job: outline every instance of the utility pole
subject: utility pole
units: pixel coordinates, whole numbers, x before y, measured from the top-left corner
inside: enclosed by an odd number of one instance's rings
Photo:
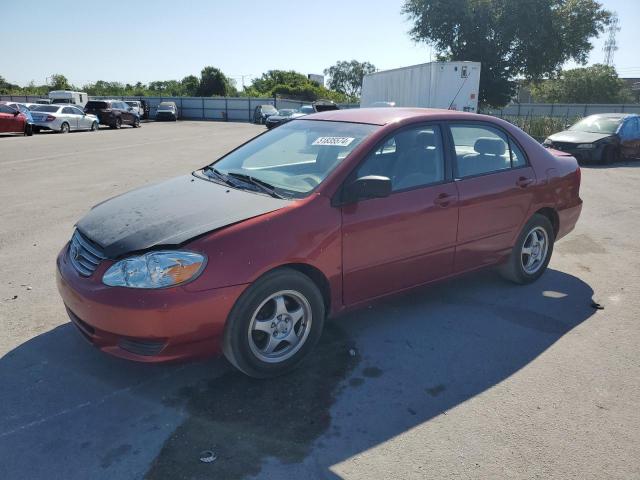
[[[608,32],[608,37],[604,45],[605,58],[604,63],[608,66],[613,66],[613,61],[615,53],[618,49],[616,37],[617,32],[620,31],[619,23],[619,19],[616,13],[614,13],[611,18],[611,20],[607,30]]]
[[[249,78],[255,76],[251,74],[246,74],[244,75],[232,75],[231,78],[241,78],[242,88],[243,91],[245,88],[245,78]]]

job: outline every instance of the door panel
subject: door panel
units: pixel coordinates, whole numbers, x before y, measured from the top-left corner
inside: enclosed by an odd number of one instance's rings
[[[459,217],[458,246],[456,250],[455,271],[458,272],[497,262],[509,251],[528,213],[533,197],[532,184],[520,186],[522,179],[536,179],[532,167],[525,167],[516,169],[501,171],[477,177],[456,181],[459,195]]]
[[[61,110],[60,118],[69,124],[71,130],[78,130],[78,116],[74,114],[74,109],[71,107],[66,107]]]
[[[456,201],[458,192],[453,182],[396,193],[387,198],[374,199],[343,207],[343,258],[344,302],[348,305],[447,276],[452,272],[458,218]],[[437,199],[448,194],[449,204],[436,204]]]
[[[13,123],[14,119],[12,114],[1,112],[0,113],[0,133],[4,133],[11,132],[12,130]]]

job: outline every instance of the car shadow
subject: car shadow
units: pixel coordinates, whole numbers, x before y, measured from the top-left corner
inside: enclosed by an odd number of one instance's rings
[[[587,164],[581,163],[580,166],[581,168],[590,169],[606,169],[626,167],[627,168],[631,167],[632,168],[640,168],[640,159],[627,159],[629,160],[620,161],[610,164]]]
[[[328,322],[320,344],[309,359],[293,373],[271,380],[254,380],[237,373],[222,359],[168,366],[134,364],[103,355],[86,344],[68,323],[22,344],[0,359],[0,376],[3,386],[0,396],[0,478],[201,478],[211,476],[228,479],[257,475],[261,478],[339,478],[330,468],[438,416],[507,379],[532,362],[560,338],[593,315],[591,287],[574,276],[550,269],[534,284],[520,287],[506,283],[489,270],[395,297],[343,315]],[[212,450],[217,458],[212,464],[198,461],[201,450]]]

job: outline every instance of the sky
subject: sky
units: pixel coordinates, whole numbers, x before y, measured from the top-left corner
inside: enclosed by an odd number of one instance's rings
[[[430,46],[414,43],[409,37],[410,22],[401,12],[403,0],[272,0],[268,2],[260,0],[195,0],[179,2],[175,0],[111,0],[104,2],[84,2],[57,0],[53,8],[49,2],[36,0],[26,1],[0,0],[0,17],[3,21],[0,31],[0,75],[10,82],[24,85],[31,81],[42,85],[53,73],[61,73],[78,86],[98,80],[129,82],[180,79],[191,74],[197,75],[205,65],[216,66],[242,86],[242,75],[246,84],[269,69],[292,69],[305,73],[318,73],[340,60],[370,61],[380,70],[428,62],[431,54]],[[614,60],[621,77],[640,77],[640,57],[637,53],[637,31],[640,25],[640,0],[600,0],[605,7],[619,13],[621,30],[617,37],[619,48]],[[600,63],[604,60],[603,38],[595,39],[589,63]]]

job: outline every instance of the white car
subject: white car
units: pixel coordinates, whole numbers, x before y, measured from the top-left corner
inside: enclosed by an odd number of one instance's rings
[[[139,116],[141,120],[143,117],[144,110],[141,102],[139,101],[125,101],[125,102],[129,107],[133,108],[134,112],[136,112]]]
[[[34,131],[37,132],[41,130],[50,130],[62,133],[67,133],[73,130],[85,130],[96,131],[99,127],[99,123],[98,118],[94,115],[86,114],[78,107],[71,105],[53,105],[40,105],[34,106],[31,110],[31,114],[33,118]]]

